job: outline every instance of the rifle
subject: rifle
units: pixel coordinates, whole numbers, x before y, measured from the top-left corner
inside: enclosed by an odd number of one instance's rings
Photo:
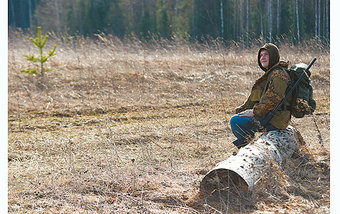
[[[289,86],[288,91],[285,96],[280,103],[276,106],[274,110],[270,111],[264,119],[265,120],[260,121],[261,125],[261,126],[265,126],[272,118],[274,115],[279,109],[286,101],[291,94],[301,81],[304,75],[308,75],[309,78],[311,74],[309,70],[310,68],[316,60],[316,58],[314,58],[307,67],[304,72],[303,72],[293,86],[293,83]]]

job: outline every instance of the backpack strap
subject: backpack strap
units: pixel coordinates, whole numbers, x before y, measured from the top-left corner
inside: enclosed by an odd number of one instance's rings
[[[294,99],[295,98],[291,97],[291,101],[289,103],[288,100],[282,105],[281,109],[283,110],[287,110],[291,111],[291,107],[292,107],[294,103]],[[291,79],[290,73],[290,69],[286,67],[282,67],[280,68],[287,72],[290,78],[291,82],[289,86],[287,87],[285,95],[286,94],[287,94],[288,91],[290,87],[293,83]],[[294,92],[293,94],[290,96],[293,96]]]

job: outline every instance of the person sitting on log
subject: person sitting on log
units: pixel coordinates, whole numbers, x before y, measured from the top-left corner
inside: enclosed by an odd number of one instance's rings
[[[290,83],[290,76],[283,68],[288,68],[288,63],[280,60],[279,50],[275,44],[268,43],[259,49],[258,54],[258,65],[265,73],[260,78],[255,81],[248,99],[240,106],[236,108],[235,112],[236,114],[230,120],[230,125],[233,133],[237,139],[232,143],[239,149],[247,145],[254,136],[255,131],[270,131],[278,129],[286,129],[291,119],[291,115],[290,111],[286,109],[285,105],[278,111],[274,115],[270,121],[263,127],[261,126],[261,122],[269,112],[275,108],[285,96],[286,90]]]

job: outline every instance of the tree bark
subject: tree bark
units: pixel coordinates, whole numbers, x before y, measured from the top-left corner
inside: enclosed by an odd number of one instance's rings
[[[224,24],[223,9],[223,0],[220,0],[220,14],[221,28],[221,36],[223,39],[224,33]]]
[[[268,3],[268,14],[269,18],[268,22],[269,28],[269,42],[272,42],[272,19],[273,21],[272,16],[272,0],[269,0]]]
[[[237,41],[238,37],[238,19],[237,12],[235,16],[234,14],[233,20],[234,30],[233,28],[234,32],[234,36],[233,36],[234,38],[233,39]],[[234,0],[233,3],[233,9],[234,11],[238,11],[237,2],[237,0]]]
[[[280,4],[280,0],[277,0],[276,10],[277,8],[276,15],[277,16],[276,23],[276,35],[279,35],[280,33],[280,9],[281,11]]]
[[[322,34],[325,38],[326,36],[326,4],[327,0],[324,1],[323,14],[323,32]]]
[[[329,38],[329,4],[328,0],[326,0],[326,14],[325,12],[326,20],[326,38]]]
[[[275,161],[281,165],[283,165],[286,159],[290,158],[297,149],[299,148],[301,136],[297,130],[290,125],[286,130],[279,130],[271,131],[266,134],[263,134],[257,141],[246,146],[240,149],[237,155],[229,157],[227,160],[221,162],[204,177],[200,185],[201,191],[205,194],[209,194],[218,189],[228,189],[234,186],[234,187],[245,192],[253,190],[257,182],[266,169],[270,167],[270,161]]]
[[[168,3],[168,7],[169,21],[169,27],[170,35],[171,37],[173,32],[172,27],[172,20],[173,22],[172,17],[173,13],[172,6],[172,0],[169,0]]]
[[[57,31],[60,32],[61,30],[61,26],[60,15],[60,11],[58,1],[54,1],[55,5],[53,6],[55,6],[56,18],[56,23]]]
[[[29,21],[28,19],[29,22],[28,27],[31,27],[32,23],[32,4],[31,0],[28,0],[28,11]]]
[[[247,0],[246,3],[246,44],[248,48],[249,46],[249,25],[250,9],[250,0]]]
[[[13,27],[16,27],[16,22],[15,18],[16,18],[14,7],[14,2],[13,1],[9,1],[10,5],[10,13],[12,17],[13,23]]]
[[[295,5],[296,21],[297,35],[297,39],[299,43],[300,40],[300,32],[299,17],[299,11],[298,4],[298,0],[295,0]]]
[[[320,39],[321,35],[321,0],[319,0],[318,3],[318,36]]]
[[[315,29],[314,33],[315,35],[315,39],[317,39],[318,35],[318,15],[317,11],[318,13],[317,7],[318,9],[318,3],[317,5],[318,0],[316,0],[314,1],[315,15],[315,19],[314,23],[315,25]]]
[[[243,42],[244,37],[243,32],[244,34],[243,29],[243,19],[244,15],[243,8],[243,0],[239,0],[238,4],[239,2],[239,30],[240,28],[239,34],[241,38],[240,38]]]

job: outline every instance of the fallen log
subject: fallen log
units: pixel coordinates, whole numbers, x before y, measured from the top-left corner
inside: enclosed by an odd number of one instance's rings
[[[208,195],[216,190],[226,190],[235,188],[239,191],[249,192],[249,191],[253,190],[265,169],[269,167],[271,161],[275,161],[282,166],[287,158],[292,157],[293,153],[299,148],[301,140],[301,136],[297,130],[292,126],[288,126],[286,130],[275,130],[262,135],[258,140],[240,149],[237,155],[229,157],[228,159],[217,164],[215,168],[214,168],[205,175],[200,185],[201,192]]]

